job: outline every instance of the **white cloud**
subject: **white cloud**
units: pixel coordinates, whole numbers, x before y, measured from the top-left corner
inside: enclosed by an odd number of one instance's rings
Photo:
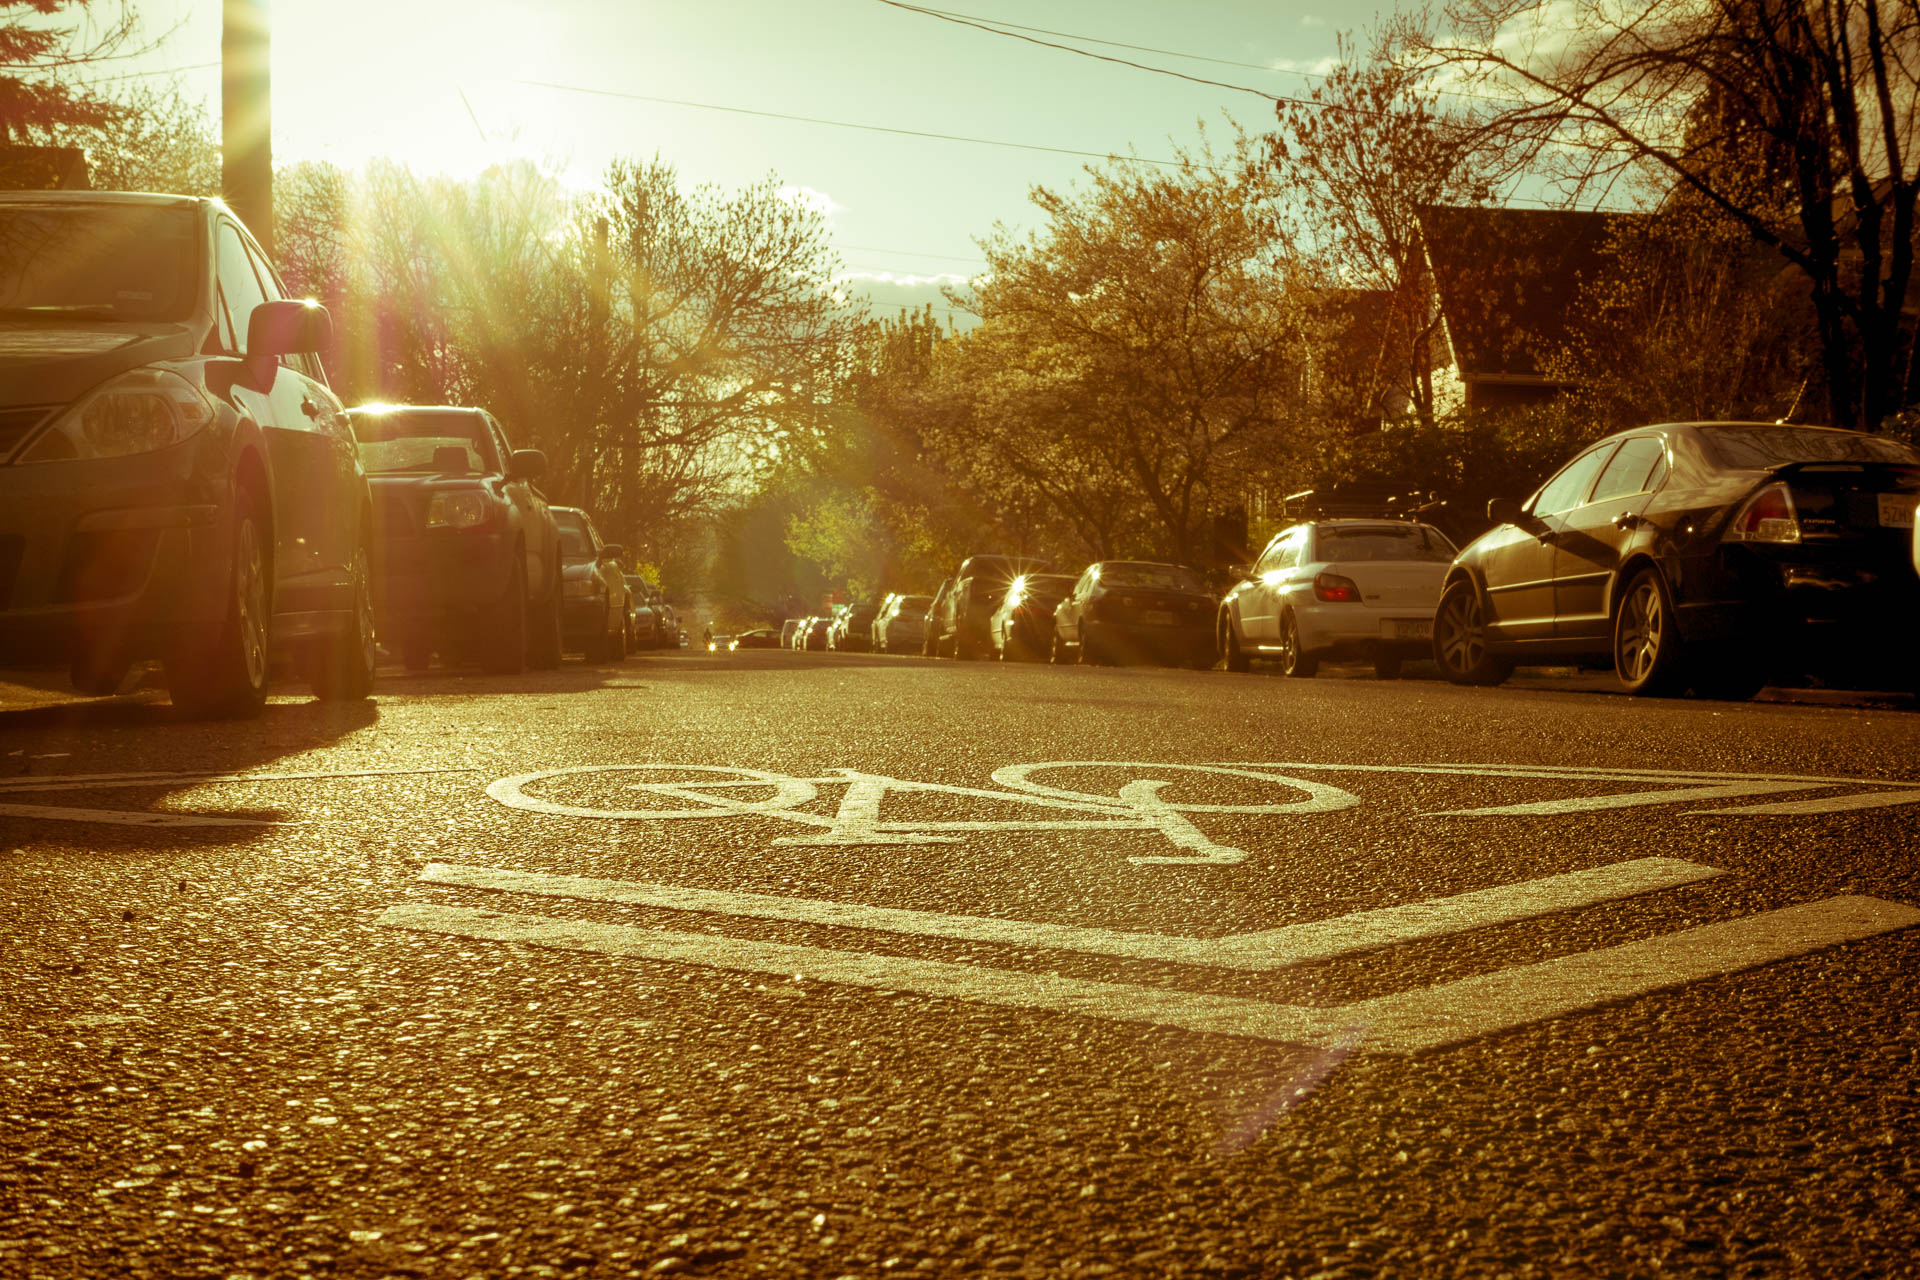
[[[856,269],[845,271],[837,278],[844,281],[867,281],[884,284],[909,286],[963,284],[974,277],[961,273],[944,273],[925,275],[902,272]]]
[[[1325,28],[1328,24],[1327,20],[1323,17],[1311,14],[1301,15],[1299,25],[1304,28]]]
[[[778,188],[776,197],[786,202],[810,208],[824,218],[844,210],[845,206],[834,201],[830,195],[816,189],[800,185],[789,184]]]
[[[1321,76],[1331,73],[1339,64],[1339,60],[1331,55],[1312,60],[1283,58],[1269,60],[1268,65],[1275,70],[1302,73]]]

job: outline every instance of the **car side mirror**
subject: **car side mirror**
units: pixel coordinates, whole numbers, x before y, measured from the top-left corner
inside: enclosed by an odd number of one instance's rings
[[[1487,518],[1497,524],[1522,524],[1525,516],[1520,503],[1513,498],[1497,497],[1487,501]]]
[[[624,557],[625,551],[623,544],[604,544],[599,554],[599,560],[617,560]]]
[[[251,357],[278,358],[284,355],[318,353],[331,344],[332,334],[330,316],[325,307],[314,301],[279,300],[259,304],[251,312],[248,323],[247,353]]]
[[[543,477],[547,468],[547,459],[542,451],[530,449],[515,450],[510,456],[508,470],[508,478],[516,480],[525,479],[529,480]]]

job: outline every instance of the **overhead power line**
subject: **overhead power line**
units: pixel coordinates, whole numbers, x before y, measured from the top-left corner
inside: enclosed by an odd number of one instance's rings
[[[1273,94],[1247,86],[1190,75],[1167,68],[1153,66],[1027,35],[1020,31],[956,15],[948,12],[907,3],[903,0],[877,0],[887,6],[1005,37],[1147,72],[1168,76],[1195,83],[1254,95],[1275,103],[1336,110],[1345,110],[1308,99]]]
[[[1119,158],[1159,166],[1176,168],[1185,167],[1182,161],[1121,155],[1117,152],[1104,153],[998,139],[982,138],[804,116],[793,114],[676,99],[552,82],[521,79],[511,82],[556,91],[607,97],[879,133],[1105,160]]]
[[[1155,47],[1132,44],[1076,33],[1025,25],[953,11],[921,6],[908,6],[920,12],[949,19],[976,22],[996,28],[1047,35],[1103,46],[1276,74],[1294,75],[1309,79],[1324,78],[1321,74]]]

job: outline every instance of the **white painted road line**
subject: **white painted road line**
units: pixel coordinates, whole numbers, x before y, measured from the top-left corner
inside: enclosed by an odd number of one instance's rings
[[[1711,815],[1775,815],[1790,816],[1835,813],[1908,804],[1920,803],[1920,791],[1902,791],[1846,795],[1732,808],[1696,811],[1692,816]]]
[[[808,979],[889,991],[1324,1047],[1346,1042],[1357,1027],[1367,1053],[1412,1054],[1920,924],[1920,910],[1875,898],[1840,897],[1345,1006],[1320,1008],[865,953],[417,903],[389,907],[376,923],[397,929]]]
[[[1740,797],[1809,790],[1829,784],[1756,781],[1727,783],[1696,787],[1672,787],[1659,790],[1582,796],[1488,807],[1428,812],[1425,817],[1528,816],[1731,799]],[[1889,801],[1883,792],[1869,797],[1853,797],[1871,804],[1885,805]],[[1730,813],[1751,813],[1752,809],[1741,808],[1720,811]]]
[[[1342,1009],[1344,1015],[1369,1028],[1368,1047],[1376,1051],[1412,1053],[1754,967],[1919,924],[1920,910],[1891,901],[1846,895],[1363,1002]]]
[[[1695,882],[1720,874],[1715,868],[1671,858],[1646,858],[1423,902],[1403,904],[1255,933],[1217,938],[1192,938],[950,914],[828,901],[438,863],[430,863],[419,878],[425,883],[842,927],[1019,947],[1041,947],[1125,958],[1260,971],[1322,960],[1578,908]]]

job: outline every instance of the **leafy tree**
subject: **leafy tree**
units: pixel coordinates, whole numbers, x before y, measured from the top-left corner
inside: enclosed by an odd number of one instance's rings
[[[119,55],[135,33],[135,15],[123,0],[0,0],[0,140],[9,143],[46,142],[53,131],[73,127],[101,128],[112,123],[124,110],[120,104],[71,78],[72,71],[87,68]],[[70,18],[68,25],[49,19]]]
[[[1828,416],[1836,425],[1873,426],[1906,402],[1912,359],[1912,335],[1901,319],[1912,281],[1920,166],[1914,135],[1920,89],[1920,16],[1912,0],[1657,0],[1624,7],[1607,0],[1457,0],[1448,10],[1454,32],[1442,38],[1416,32],[1407,43],[1485,94],[1482,127],[1524,146],[1578,189],[1595,190],[1636,171],[1651,171],[1776,253],[1806,280],[1819,334]]]

